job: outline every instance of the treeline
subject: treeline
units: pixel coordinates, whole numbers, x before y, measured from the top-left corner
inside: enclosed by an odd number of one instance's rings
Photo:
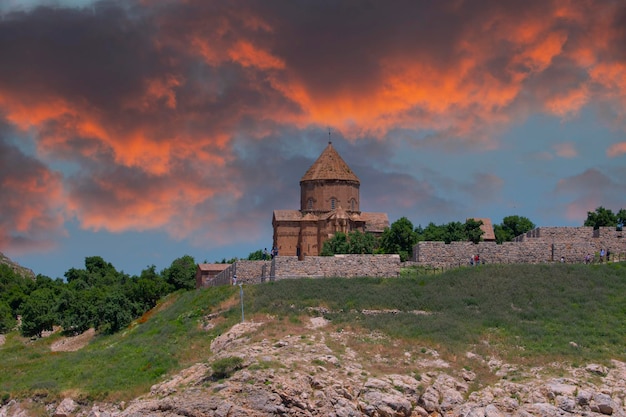
[[[94,328],[103,333],[114,333],[130,324],[132,320],[140,317],[155,305],[160,298],[174,291],[195,288],[196,263],[193,257],[186,255],[173,261],[169,267],[157,273],[155,265],[149,266],[138,276],[132,276],[116,270],[114,266],[98,256],[86,257],[84,269],[72,268],[65,273],[65,280],[53,279],[40,274],[34,280],[23,278],[6,265],[0,265],[0,334],[15,328],[17,316],[21,317],[21,331],[24,336],[41,336],[43,331],[53,330],[53,326],[61,326],[65,334],[70,335],[79,334],[90,328]]]
[[[601,206],[592,212],[587,212],[587,218],[584,223],[584,226],[591,226],[597,229],[600,227],[616,227],[617,230],[622,230],[626,223],[626,209],[621,208],[616,214],[611,210]]]
[[[324,243],[321,253],[322,256],[331,256],[335,254],[399,254],[403,261],[409,259],[412,253],[413,246],[420,241],[442,241],[448,243],[455,241],[470,241],[477,243],[481,240],[484,233],[481,229],[482,222],[470,218],[463,223],[457,221],[438,225],[431,222],[425,228],[420,225],[414,229],[412,222],[403,216],[385,229],[381,236],[377,238],[370,233],[365,233],[354,231],[347,233],[338,233]],[[515,237],[534,228],[535,224],[525,217],[516,215],[505,217],[501,223],[493,226],[497,244],[511,240]]]

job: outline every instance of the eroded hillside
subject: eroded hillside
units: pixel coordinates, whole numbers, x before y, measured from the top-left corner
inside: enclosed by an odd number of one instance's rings
[[[195,416],[215,417],[254,416],[379,416],[398,417],[421,416],[599,416],[603,415],[624,416],[624,398],[626,391],[626,363],[612,360],[609,365],[585,364],[575,367],[556,362],[532,367],[517,363],[507,363],[495,356],[484,356],[475,349],[467,350],[464,358],[444,357],[431,348],[394,341],[380,334],[340,328],[320,317],[288,321],[265,315],[234,326],[227,332],[214,339],[204,361],[199,362],[153,386],[149,393],[129,402],[117,403],[81,403],[69,393],[49,403],[37,398],[21,401],[12,401],[0,408],[0,416],[13,417],[47,414],[57,416],[122,417],[158,416],[162,417]],[[213,377],[218,369],[222,373],[220,379]],[[210,320],[203,325],[210,327]]]

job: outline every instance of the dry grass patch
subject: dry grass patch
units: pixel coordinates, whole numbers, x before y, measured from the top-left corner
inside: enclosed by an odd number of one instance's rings
[[[96,333],[95,329],[91,328],[79,335],[70,337],[63,337],[53,342],[50,347],[51,351],[56,352],[71,352],[79,350],[85,346],[95,337]]]
[[[262,327],[252,334],[250,336],[252,342],[259,342],[265,339],[273,341],[277,341],[289,336],[300,334],[307,334],[311,332],[307,325],[309,321],[309,316],[305,315],[295,315],[288,317],[278,317],[265,314],[256,314],[249,319],[253,322],[263,323]]]

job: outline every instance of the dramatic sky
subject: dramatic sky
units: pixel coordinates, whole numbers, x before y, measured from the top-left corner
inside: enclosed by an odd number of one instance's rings
[[[556,0],[350,1],[66,0],[0,0],[0,251],[34,271],[56,278],[72,267],[82,268],[86,256],[98,255],[131,275],[153,264],[160,270],[187,253],[199,262],[246,256],[252,251],[271,246],[273,209],[299,209],[299,179],[327,145],[329,128],[334,146],[361,179],[361,210],[387,212],[392,222],[405,215],[415,226],[464,220],[468,217],[490,217],[495,224],[514,214],[528,217],[539,226],[579,226],[598,205],[615,210],[626,206],[626,5],[622,0]]]

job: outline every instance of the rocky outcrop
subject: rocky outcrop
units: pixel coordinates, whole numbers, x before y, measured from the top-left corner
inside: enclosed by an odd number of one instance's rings
[[[45,406],[50,416],[67,417],[255,417],[266,416],[395,417],[442,416],[465,417],[546,416],[625,417],[624,404],[626,393],[626,363],[613,360],[609,366],[594,364],[575,368],[558,363],[526,369],[522,366],[468,352],[468,358],[483,365],[495,383],[481,383],[471,369],[455,369],[454,364],[447,363],[434,351],[423,348],[412,350],[399,346],[377,334],[357,334],[330,328],[325,320],[316,317],[303,331],[269,337],[279,331],[262,331],[272,323],[241,323],[214,340],[211,347],[212,353],[206,362],[196,364],[153,386],[149,393],[126,404],[79,404],[70,398]],[[213,380],[211,363],[235,356],[242,358],[242,367],[224,380]],[[32,416],[29,410],[37,409],[24,402],[12,402],[0,408],[0,417]],[[389,352],[381,351],[373,340],[391,346]]]
[[[2,253],[0,251],[0,264],[6,265],[13,270],[17,274],[30,279],[35,279],[35,273],[30,269],[24,267],[13,261]]]

